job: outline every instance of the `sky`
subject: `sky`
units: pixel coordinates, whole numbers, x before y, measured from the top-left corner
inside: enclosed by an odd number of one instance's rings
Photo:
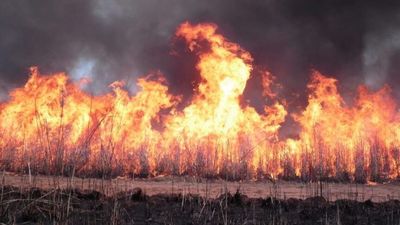
[[[306,85],[309,80],[311,71],[315,70],[339,80],[340,89],[344,96],[350,95],[359,84],[365,84],[376,90],[386,83],[391,86],[396,97],[400,97],[400,14],[400,1],[340,0],[305,0],[301,1],[285,0],[200,0],[42,0],[38,1],[26,0],[1,0],[0,8],[0,98],[6,98],[8,91],[25,83],[29,78],[29,66],[38,66],[42,73],[66,72],[74,81],[87,76],[93,81],[86,90],[97,95],[109,91],[108,85],[114,81],[123,79],[128,82],[130,91],[136,92],[135,79],[158,70],[165,75],[172,92],[190,98],[193,88],[199,80],[199,75],[195,68],[196,56],[187,51],[183,43],[173,37],[178,25],[185,21],[193,23],[208,22],[217,24],[220,32],[229,40],[238,44],[251,53],[254,59],[255,68],[265,69],[271,72],[282,86],[279,94],[286,97],[295,105],[303,105],[307,95]],[[260,100],[257,93],[261,93],[256,72],[249,81],[245,94],[249,101],[256,105]]]

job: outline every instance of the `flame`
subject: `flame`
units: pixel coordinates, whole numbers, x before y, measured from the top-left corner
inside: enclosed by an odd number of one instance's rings
[[[399,158],[398,154],[399,142],[398,132],[400,127],[399,114],[396,103],[390,94],[390,88],[386,86],[375,92],[371,92],[364,86],[359,86],[358,95],[353,106],[348,106],[338,92],[335,79],[326,77],[315,71],[311,82],[308,86],[310,92],[308,105],[302,114],[294,116],[302,127],[300,143],[305,158],[303,162],[312,165],[314,176],[331,177],[347,175],[354,179],[362,180],[367,179],[378,180],[385,177],[394,178],[399,176]]]
[[[364,86],[359,87],[357,96],[351,104],[346,103],[338,91],[337,80],[325,76],[315,71],[308,86],[309,91],[308,104],[302,112],[291,115],[301,128],[298,139],[279,139],[278,133],[287,116],[286,104],[274,91],[275,79],[268,71],[261,72],[262,94],[269,104],[265,104],[263,113],[240,101],[254,67],[250,53],[218,33],[216,25],[206,23],[194,25],[187,22],[178,27],[176,34],[198,58],[196,67],[201,78],[190,101],[181,109],[177,109],[182,97],[169,94],[166,78],[158,73],[139,78],[136,83],[140,90],[133,96],[126,91],[124,81],[116,81],[109,85],[111,92],[100,96],[93,96],[80,89],[90,81],[85,80],[75,83],[69,80],[66,74],[41,75],[36,67],[31,67],[31,75],[25,86],[11,91],[9,100],[0,104],[0,166],[7,170],[22,171],[29,165],[35,172],[55,174],[71,173],[99,175],[128,174],[151,176],[162,174],[185,174],[203,176],[221,176],[239,179],[265,177],[302,178],[306,180],[328,178],[363,180],[393,179],[400,176],[400,113],[388,85],[374,93]]]
[[[242,107],[239,100],[245,88],[252,69],[252,59],[249,53],[242,49],[236,44],[229,42],[221,35],[216,33],[217,25],[209,24],[192,25],[188,23],[184,23],[178,28],[177,35],[186,41],[190,50],[196,52],[199,58],[197,66],[202,80],[198,87],[191,103],[183,111],[170,119],[167,125],[169,131],[165,133],[170,139],[175,141],[178,149],[183,149],[183,164],[180,168],[181,172],[188,170],[187,166],[193,166],[193,155],[202,158],[206,158],[206,162],[196,161],[195,166],[199,167],[203,163],[207,164],[201,166],[207,173],[214,174],[224,173],[232,168],[241,166],[245,170],[254,171],[266,156],[271,144],[271,140],[276,137],[277,132],[286,115],[286,110],[279,102],[270,107],[266,107],[263,115],[258,114],[255,109],[249,106]],[[209,45],[207,50],[201,43]],[[269,139],[264,142],[258,143],[264,139]]]

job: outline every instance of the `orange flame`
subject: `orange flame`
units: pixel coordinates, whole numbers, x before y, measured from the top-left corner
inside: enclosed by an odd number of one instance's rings
[[[399,145],[399,138],[398,134],[400,126],[399,113],[396,109],[396,103],[390,95],[390,89],[386,86],[374,93],[369,91],[365,86],[360,86],[354,107],[347,106],[338,92],[335,79],[326,77],[315,71],[308,87],[311,91],[308,106],[302,114],[294,116],[303,128],[299,142],[305,158],[302,162],[312,167],[315,175],[326,177],[332,177],[345,175],[360,180],[370,179],[377,180],[387,177],[392,178],[399,176],[399,157],[398,153]]]
[[[199,57],[197,66],[201,79],[190,102],[180,111],[176,107],[181,97],[169,94],[165,78],[158,73],[136,80],[140,91],[133,96],[124,90],[125,83],[119,80],[109,85],[113,92],[100,96],[91,96],[80,89],[81,83],[72,83],[64,73],[47,76],[41,76],[36,68],[32,68],[30,78],[24,87],[12,90],[9,101],[0,104],[0,164],[4,169],[19,171],[24,170],[28,164],[37,172],[46,173],[108,174],[156,175],[161,174],[186,174],[204,176],[222,176],[234,178],[278,177],[312,179],[332,178],[358,180],[369,180],[392,179],[400,176],[400,113],[387,85],[377,92],[372,92],[362,85],[352,106],[347,105],[337,90],[337,81],[314,72],[309,87],[310,93],[307,106],[304,111],[293,116],[302,128],[298,139],[279,140],[278,132],[287,114],[284,101],[279,101],[271,86],[274,82],[273,76],[267,72],[262,73],[263,96],[274,104],[264,106],[264,112],[260,113],[250,106],[242,104],[240,100],[253,68],[251,54],[217,33],[217,26],[213,24],[203,24],[193,25],[186,22],[178,27],[176,35],[187,43],[188,49]]]

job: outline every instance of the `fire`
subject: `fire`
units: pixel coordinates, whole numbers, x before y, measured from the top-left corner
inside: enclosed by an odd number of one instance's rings
[[[229,42],[221,35],[216,33],[217,26],[210,24],[202,24],[194,26],[188,23],[184,23],[178,28],[177,37],[183,37],[188,44],[190,50],[196,52],[199,58],[197,66],[202,80],[198,87],[191,103],[179,114],[171,118],[167,124],[168,130],[165,134],[176,143],[179,150],[183,150],[180,168],[180,172],[196,169],[186,167],[194,165],[199,168],[205,169],[208,174],[219,174],[240,168],[246,171],[255,171],[266,157],[279,128],[286,115],[284,107],[278,103],[270,107],[266,107],[264,115],[260,115],[250,106],[241,107],[239,99],[245,88],[252,69],[252,59],[249,53],[242,49],[236,44]],[[204,42],[210,46],[207,50],[199,44]],[[257,143],[264,139],[269,139],[263,143]],[[193,156],[199,157],[193,161]]]
[[[308,105],[302,114],[294,116],[303,128],[299,142],[304,154],[304,162],[314,170],[314,176],[331,177],[349,176],[358,180],[370,179],[377,180],[387,177],[394,178],[399,177],[399,142],[400,114],[397,109],[396,103],[390,94],[390,88],[386,86],[376,92],[371,92],[364,86],[359,86],[358,95],[353,106],[348,106],[338,92],[335,79],[326,77],[315,71],[311,82],[308,86],[311,92]],[[303,174],[307,177],[311,174]]]
[[[41,75],[34,66],[31,70],[31,76],[25,86],[11,91],[9,100],[0,104],[0,164],[5,170],[22,171],[28,167],[36,172],[53,174],[132,175],[186,174],[201,176],[221,176],[236,179],[267,177],[302,178],[306,180],[328,178],[358,180],[369,180],[392,179],[400,176],[400,113],[387,85],[374,93],[362,85],[358,90],[358,95],[352,104],[346,103],[338,92],[336,80],[314,72],[310,83],[308,103],[303,112],[292,115],[301,128],[298,139],[278,139],[278,131],[288,115],[285,100],[279,100],[273,88],[275,78],[266,71],[261,73],[263,90],[261,94],[268,100],[262,113],[240,101],[254,67],[251,54],[217,32],[217,26],[213,24],[203,24],[193,25],[187,22],[177,27],[176,37],[182,39],[198,58],[196,67],[201,78],[192,98],[180,111],[177,106],[182,98],[169,93],[166,79],[159,72],[137,79],[138,92],[133,96],[126,92],[124,81],[116,81],[110,85],[110,93],[99,96],[93,96],[81,90],[82,82],[75,83],[69,80],[66,74]]]
[[[26,85],[22,88],[12,91],[10,95],[10,101],[2,104],[0,116],[2,122],[0,126],[2,136],[0,145],[5,166],[14,169],[26,167],[26,162],[37,162],[37,166],[44,171],[49,169],[54,172],[71,167],[79,167],[75,169],[91,170],[100,163],[104,167],[112,161],[126,160],[125,154],[137,154],[143,145],[148,143],[152,145],[159,140],[161,135],[159,131],[152,129],[152,122],[160,119],[159,111],[173,106],[179,99],[168,94],[168,87],[163,84],[164,80],[161,76],[154,80],[150,77],[138,79],[137,85],[143,89],[136,96],[130,97],[127,92],[122,89],[123,82],[114,82],[111,86],[114,93],[96,97],[89,95],[78,89],[78,84],[69,83],[66,74],[57,74],[49,76],[41,76],[36,68],[32,68],[32,74]]]

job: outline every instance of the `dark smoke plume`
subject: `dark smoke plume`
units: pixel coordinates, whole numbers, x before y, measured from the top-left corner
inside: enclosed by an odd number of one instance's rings
[[[58,1],[48,0],[35,1],[25,0],[2,0],[0,6],[0,88],[3,98],[10,89],[23,84],[28,79],[28,66],[37,65],[43,73],[65,71],[75,80],[88,75],[93,81],[88,90],[94,93],[107,92],[107,85],[114,80],[124,79],[134,83],[136,77],[159,69],[167,78],[173,92],[186,95],[190,93],[197,76],[194,67],[196,60],[195,56],[189,54],[181,43],[173,38],[174,31],[179,24],[185,21],[198,22],[212,22],[218,24],[221,32],[234,42],[238,43],[252,54],[258,67],[266,68],[273,73],[284,87],[281,94],[296,101],[304,102],[306,85],[312,68],[328,75],[337,77],[345,91],[354,89],[359,83],[365,83],[373,88],[378,88],[385,83],[390,83],[395,93],[400,97],[400,79],[398,73],[400,66],[400,5],[394,1],[345,0],[333,1],[308,0],[304,1],[280,0],[249,1],[245,0],[221,0],[217,1],[177,0],[101,0],[97,1],[65,0]],[[249,82],[248,95],[252,99],[252,89],[258,90],[256,74]]]

